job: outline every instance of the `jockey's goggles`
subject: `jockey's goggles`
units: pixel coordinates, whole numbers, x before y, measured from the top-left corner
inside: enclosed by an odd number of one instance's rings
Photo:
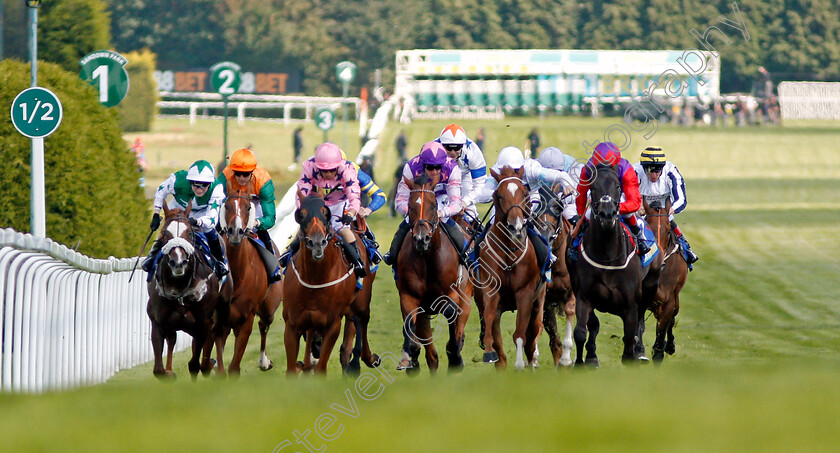
[[[651,173],[658,173],[662,172],[663,168],[663,166],[646,166],[645,169],[646,172]]]
[[[252,172],[236,171],[234,172],[234,176],[243,178],[251,176]]]
[[[425,165],[424,168],[429,171],[440,170],[442,169],[442,165]]]
[[[208,182],[203,182],[191,181],[191,185],[194,187],[199,188],[205,188],[209,187],[210,183]]]
[[[339,167],[334,167],[336,168],[326,169],[321,169],[320,171],[321,173],[330,172],[337,172],[338,168]]]
[[[445,144],[443,145],[446,151],[460,151],[464,145],[462,144]]]

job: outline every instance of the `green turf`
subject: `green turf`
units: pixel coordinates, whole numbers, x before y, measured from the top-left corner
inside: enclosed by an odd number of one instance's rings
[[[686,176],[689,206],[677,219],[700,257],[683,290],[676,334],[677,353],[658,367],[627,368],[621,365],[621,322],[614,316],[602,314],[598,350],[602,365],[600,370],[551,370],[546,339],[541,339],[542,367],[533,371],[498,373],[480,362],[475,310],[467,327],[466,370],[454,376],[447,373],[443,344],[439,345],[443,366],[437,377],[430,377],[421,356],[422,372],[411,378],[387,368],[394,381],[374,370],[362,370],[379,380],[366,391],[382,391],[369,401],[362,398],[361,381],[342,377],[334,359],[326,379],[310,378],[286,379],[280,313],[267,346],[276,368],[267,372],[257,371],[258,333],[253,333],[240,379],[188,378],[185,352],[175,357],[176,382],[162,384],[152,377],[150,362],[122,372],[102,386],[40,395],[0,395],[0,451],[222,451],[270,451],[287,439],[294,444],[281,451],[308,451],[296,443],[294,431],[307,434],[313,448],[325,451],[705,451],[837,451],[840,396],[836,380],[840,367],[840,307],[837,302],[840,267],[840,204],[835,195],[840,187],[840,130],[836,123],[798,123],[781,128],[680,128],[663,125],[649,143],[637,136],[626,155],[632,159],[648,144],[660,144]],[[500,147],[509,144],[523,146],[528,130],[537,125],[546,144],[554,144],[582,158],[581,140],[596,140],[615,119],[533,118],[462,122],[470,134],[481,126],[487,128],[486,154],[491,165]],[[201,122],[193,129],[184,121],[158,120],[155,131],[146,135],[151,171],[158,179],[192,160],[220,155],[220,139],[200,140],[221,131],[221,122]],[[231,125],[237,140],[249,139],[277,181],[280,196],[297,176],[285,168],[291,160],[291,127],[267,123],[248,123],[244,129]],[[401,345],[399,303],[389,267],[382,266],[375,282],[370,337],[373,351],[398,353]],[[400,126],[392,123],[385,132],[377,160],[376,177],[387,189],[397,159],[393,143]],[[445,122],[424,121],[405,126],[412,150],[435,136]],[[398,222],[381,211],[369,220],[383,247],[388,245]],[[511,355],[512,314],[503,315],[505,349]],[[356,418],[341,412],[348,406],[347,391],[359,410]],[[338,420],[318,437],[314,424],[332,419]],[[313,146],[320,132],[307,129],[307,147]],[[650,317],[645,344],[653,343],[653,321]],[[156,165],[155,148],[167,157]]]

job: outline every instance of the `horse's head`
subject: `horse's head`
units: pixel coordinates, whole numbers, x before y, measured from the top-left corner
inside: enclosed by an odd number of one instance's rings
[[[617,172],[617,167],[603,164],[600,164],[594,167],[594,174],[592,180],[590,192],[591,200],[591,209],[593,217],[598,220],[603,228],[613,228],[618,220],[621,194],[621,187],[619,178]]]
[[[527,220],[530,214],[529,192],[525,187],[522,179],[524,175],[524,167],[515,170],[505,165],[499,172],[491,169],[491,174],[498,184],[493,196],[496,218],[495,222],[506,227],[516,240],[522,240],[525,236]]]
[[[562,200],[551,190],[546,187],[540,187],[540,203],[537,212],[531,213],[535,219],[534,225],[540,234],[544,237],[548,239],[549,244],[553,243],[562,231],[563,227],[562,214],[564,207]]]
[[[163,254],[162,263],[168,267],[173,277],[182,277],[187,273],[192,256],[195,251],[195,245],[194,232],[189,222],[189,213],[191,209],[191,204],[188,205],[186,210],[176,208],[170,210],[164,203],[164,216],[165,220],[161,235],[161,240],[163,241],[162,254]]]
[[[239,245],[243,239],[247,236],[248,232],[255,227],[256,219],[252,217],[252,205],[250,195],[251,192],[247,189],[242,189],[232,192],[229,186],[228,191],[228,195],[222,208],[222,211],[220,216],[222,232],[226,235],[229,241],[233,245]]]
[[[415,248],[419,252],[427,252],[439,223],[436,197],[434,190],[440,179],[438,174],[432,179],[423,173],[414,182],[404,177],[404,181],[410,190],[408,207],[411,232]]]
[[[321,260],[324,256],[325,250],[332,235],[329,221],[331,214],[330,210],[326,206],[323,198],[315,191],[304,197],[302,192],[298,190],[298,196],[301,201],[300,207],[295,211],[295,220],[300,226],[300,230],[303,242],[312,252],[312,257],[316,260]]]

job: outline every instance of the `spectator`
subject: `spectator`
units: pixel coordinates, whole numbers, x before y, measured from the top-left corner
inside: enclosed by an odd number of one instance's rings
[[[294,154],[293,159],[293,166],[296,166],[299,162],[301,151],[303,147],[302,130],[303,128],[299,126],[294,130],[293,141]]]
[[[527,137],[530,151],[530,157],[535,160],[538,155],[540,143],[540,137],[537,128],[534,128]]]
[[[475,137],[474,142],[477,144],[478,148],[483,150],[484,148],[485,133],[484,128],[479,128]]]
[[[140,173],[139,183],[140,187],[145,187],[145,181],[144,172],[148,169],[148,165],[145,156],[144,152],[145,148],[141,138],[137,137],[131,149],[135,156],[138,173]]]
[[[406,151],[407,145],[407,138],[404,131],[405,130],[401,130],[397,138],[396,142],[396,146],[399,158],[402,161],[407,161]]]

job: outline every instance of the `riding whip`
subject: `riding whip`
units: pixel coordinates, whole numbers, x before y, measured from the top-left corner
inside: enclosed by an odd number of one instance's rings
[[[145,241],[142,246],[129,278],[129,283],[131,282],[132,278],[140,259],[143,255],[143,253],[147,244],[155,230],[151,230]]]

